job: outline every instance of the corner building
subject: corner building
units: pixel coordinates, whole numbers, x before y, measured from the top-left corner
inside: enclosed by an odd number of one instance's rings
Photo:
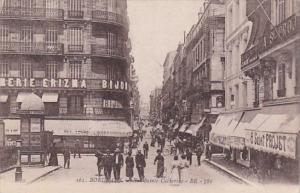
[[[133,133],[129,126],[130,118],[129,103],[130,99],[129,68],[131,61],[129,56],[130,48],[128,41],[128,33],[129,27],[127,13],[127,0],[2,0],[0,6],[0,117],[5,123],[6,143],[14,141],[19,137],[21,128],[29,127],[30,123],[25,123],[15,114],[28,94],[33,93],[41,97],[45,107],[45,130],[53,132],[54,141],[58,147],[68,146],[74,147],[75,142],[79,140],[80,146],[87,152],[97,148],[113,148]],[[33,139],[21,139],[31,143]]]

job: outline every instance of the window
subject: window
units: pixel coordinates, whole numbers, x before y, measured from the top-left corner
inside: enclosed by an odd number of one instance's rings
[[[23,62],[25,63],[21,63],[21,69],[20,71],[21,77],[27,78],[31,78],[32,76],[32,65],[31,63]]]
[[[49,46],[49,44],[57,43],[58,41],[58,30],[55,28],[49,28],[48,30],[47,28],[46,35],[46,42]]]
[[[83,98],[80,96],[70,96],[68,100],[68,112],[72,114],[79,114],[83,113]]]
[[[3,42],[8,42],[9,40],[9,30],[8,26],[0,26],[0,41]]]
[[[236,98],[235,103],[237,108],[238,108],[240,104],[239,103],[239,85],[235,85],[236,95],[235,93]]]
[[[28,42],[32,42],[33,40],[33,34],[31,26],[22,26],[21,29],[20,38],[21,42],[25,42],[24,43]]]
[[[0,66],[0,77],[7,77],[9,74],[9,66],[7,62],[8,61],[5,61],[1,60],[0,63],[1,61]]]
[[[80,61],[70,61],[70,78],[75,79],[80,79],[82,76],[81,69],[82,71],[82,62]]]
[[[82,9],[83,5],[83,1],[81,0],[69,0],[68,3],[68,16],[72,18],[83,18],[83,13]]]
[[[57,77],[57,63],[55,62],[48,62],[50,63],[46,64],[46,77],[49,79],[56,79]]]
[[[243,82],[243,107],[247,107],[248,105],[247,98],[248,100],[248,93],[247,86],[247,82]]]
[[[286,0],[277,0],[276,4],[277,12],[277,24],[281,23],[286,17],[286,13],[285,9],[286,5]]]
[[[278,94],[277,92],[278,97],[284,97],[285,95],[285,70],[286,72],[285,68],[285,64],[283,63],[284,64],[279,64],[278,69]]]
[[[69,44],[68,48],[69,52],[82,52],[83,50],[83,37],[82,28],[78,27],[73,27],[68,30],[68,44]]]

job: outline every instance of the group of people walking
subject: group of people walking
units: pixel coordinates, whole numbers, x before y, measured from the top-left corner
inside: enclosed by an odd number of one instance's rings
[[[114,155],[108,148],[105,153],[106,154],[102,154],[99,149],[95,155],[97,158],[98,176],[101,176],[101,172],[103,168],[103,170],[106,181],[111,181],[111,172],[113,171],[114,176],[114,180],[118,182],[122,180],[120,179],[121,169],[124,165],[124,160],[119,148],[118,148],[114,151]],[[134,175],[134,167],[136,166],[138,173],[140,181],[143,181],[145,177],[144,176],[144,169],[146,165],[145,157],[139,149],[136,155],[134,160],[134,158],[131,151],[129,151],[125,159],[126,171],[126,177],[128,177],[128,180],[131,181]]]

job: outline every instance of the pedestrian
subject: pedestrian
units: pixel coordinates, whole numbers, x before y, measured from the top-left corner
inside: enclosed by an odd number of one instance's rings
[[[206,141],[205,146],[205,151],[206,159],[210,160],[211,158],[211,148],[212,148],[210,143],[207,139]]]
[[[191,151],[188,147],[186,150],[186,157],[188,162],[189,160],[189,164],[192,165],[192,154],[193,156],[192,149]]]
[[[189,161],[187,159],[186,155],[181,155],[180,165],[181,175],[181,179],[179,180],[184,181],[187,179],[188,179],[188,174],[187,169],[189,166]]]
[[[51,148],[50,149],[50,155],[49,162],[49,166],[58,166],[58,162],[57,153],[56,145],[57,144],[53,143]]]
[[[147,160],[148,157],[149,146],[146,140],[145,143],[143,145],[144,155]]]
[[[155,165],[157,161],[157,168],[156,177],[159,178],[163,177],[164,169],[164,158],[161,154],[161,150],[159,150],[161,149],[157,150],[158,155],[155,157],[154,161],[154,165]]]
[[[164,136],[162,136],[161,139],[161,150],[162,152],[165,146],[165,140],[166,140]]]
[[[181,168],[179,160],[177,155],[175,155],[173,159],[172,165],[171,168],[171,174],[170,178],[172,183],[174,183],[179,184],[181,181]]]
[[[103,168],[103,154],[99,151],[101,150],[97,150],[96,154],[95,155],[97,158],[97,164],[98,172],[98,176],[101,176],[101,172]]]
[[[134,164],[134,160],[132,156],[130,155],[132,154],[131,151],[129,151],[125,161],[126,167],[126,177],[128,177],[130,182],[131,180],[132,182],[133,172]]]
[[[48,145],[45,149],[44,154],[44,166],[48,166],[49,164],[49,150]]]
[[[119,148],[116,148],[115,153],[113,157],[113,169],[114,177],[116,181],[120,181],[120,173],[121,169],[123,166],[124,161],[123,160],[123,155],[121,153]]]
[[[76,155],[77,153],[80,159],[81,158],[80,149],[79,139],[77,139],[75,143],[74,156],[75,159]]]
[[[141,150],[138,150],[138,152],[136,156],[135,157],[136,166],[137,168],[140,180],[140,181],[144,181],[144,169],[146,166],[145,158],[143,154],[142,155]]]
[[[103,160],[104,166],[104,173],[106,181],[110,181],[111,180],[112,164],[112,156],[110,155],[110,151],[111,150],[107,149],[103,159],[105,160]]]
[[[69,170],[70,166],[70,160],[71,152],[69,147],[65,148],[65,149],[63,153],[64,159],[64,168],[66,168],[66,165]]]
[[[196,153],[198,165],[199,167],[201,164],[201,157],[203,153],[204,149],[204,145],[202,141],[200,141],[200,144],[199,142],[196,149]]]

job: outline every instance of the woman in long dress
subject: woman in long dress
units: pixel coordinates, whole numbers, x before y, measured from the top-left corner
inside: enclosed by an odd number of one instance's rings
[[[175,155],[172,163],[171,172],[171,177],[170,177],[172,185],[173,184],[179,184],[181,179],[181,167],[180,162],[177,155]]]
[[[181,181],[184,182],[188,179],[187,169],[189,166],[189,161],[187,159],[186,155],[181,155],[180,167],[181,169]]]
[[[49,166],[58,166],[57,149],[56,151],[56,148],[55,143],[53,143],[52,147],[50,149],[50,155],[49,162]]]
[[[134,160],[132,156],[130,155],[132,154],[131,151],[129,151],[125,161],[126,167],[126,177],[128,177],[130,182],[131,180],[132,182],[133,172],[134,164]]]
[[[163,177],[164,169],[164,158],[161,154],[161,150],[157,150],[158,155],[156,157],[154,161],[154,165],[155,165],[157,161],[157,168],[156,177],[159,178]]]

